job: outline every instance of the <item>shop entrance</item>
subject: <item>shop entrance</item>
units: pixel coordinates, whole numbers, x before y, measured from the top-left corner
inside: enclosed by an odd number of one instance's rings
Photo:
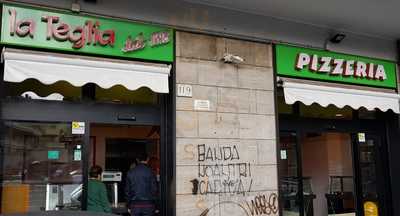
[[[122,215],[127,214],[126,203],[124,192],[126,175],[129,170],[134,167],[138,155],[145,152],[149,157],[149,165],[157,178],[158,187],[157,212],[162,213],[165,209],[165,204],[161,202],[166,195],[166,166],[164,154],[166,149],[162,146],[164,140],[162,135],[163,131],[159,124],[147,124],[137,125],[126,121],[120,124],[102,123],[93,123],[83,120],[84,128],[76,134],[71,129],[76,122],[70,121],[54,121],[54,118],[68,118],[75,119],[60,104],[48,103],[39,105],[44,110],[50,106],[64,110],[61,116],[51,116],[41,121],[35,121],[37,114],[20,113],[19,119],[4,120],[1,131],[4,138],[1,144],[2,171],[1,192],[1,209],[2,213],[56,210],[78,210],[85,207],[85,202],[88,174],[89,168],[94,165],[100,165],[103,169],[103,181],[108,187],[108,197],[114,213]],[[23,108],[23,104],[15,103],[8,113],[17,112]],[[144,123],[159,123],[148,118]],[[3,109],[11,104],[3,103]],[[123,111],[114,107],[114,111]],[[143,116],[136,112],[137,116]]]
[[[108,197],[113,206],[114,212],[120,214],[127,214],[125,193],[126,181],[126,177],[129,170],[134,169],[137,164],[137,160],[141,154],[146,153],[149,158],[148,166],[150,167],[157,179],[158,187],[161,185],[160,180],[160,156],[161,152],[160,139],[160,130],[159,126],[146,126],[124,125],[100,124],[92,124],[90,130],[91,149],[90,160],[90,165],[98,165],[104,168],[103,182],[106,184],[108,191]],[[158,192],[157,207],[157,212],[160,212],[160,205],[161,196]],[[121,176],[121,178],[114,178],[114,175]]]
[[[160,215],[165,215],[167,210],[167,199],[172,169],[172,160],[167,160],[170,154],[167,150],[167,134],[166,96],[160,95],[154,104],[125,104],[116,102],[82,101],[78,103],[62,101],[39,100],[13,97],[5,98],[1,101],[1,113],[2,117],[0,150],[1,156],[0,165],[1,181],[1,213],[17,213],[53,210],[78,210],[86,208],[88,177],[88,171],[92,165],[99,165],[107,172],[103,172],[103,180],[108,186],[109,190],[108,194],[110,203],[119,198],[113,208],[114,213],[122,215],[127,213],[123,192],[126,173],[135,160],[136,153],[145,151],[151,158],[150,165],[158,177],[158,198],[157,209]],[[118,180],[118,172],[122,179]]]
[[[349,119],[339,118],[333,119],[313,118],[302,116],[280,115],[280,139],[278,156],[279,162],[281,208],[283,216],[329,216],[333,215],[346,216],[365,216],[364,211],[375,212],[381,215],[390,215],[388,205],[390,201],[390,190],[386,183],[388,183],[387,154],[387,147],[385,143],[385,123],[378,118],[374,119]],[[361,115],[357,112],[353,111],[352,115]]]

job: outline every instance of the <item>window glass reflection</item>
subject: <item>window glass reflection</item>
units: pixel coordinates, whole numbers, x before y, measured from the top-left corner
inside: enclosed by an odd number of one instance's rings
[[[81,149],[83,141],[81,135],[71,135],[71,123],[39,123],[17,122],[5,122],[5,138],[2,143],[4,151],[3,156],[2,208],[1,206],[1,213],[12,213],[51,210],[74,209],[80,209],[80,203],[82,176]]]

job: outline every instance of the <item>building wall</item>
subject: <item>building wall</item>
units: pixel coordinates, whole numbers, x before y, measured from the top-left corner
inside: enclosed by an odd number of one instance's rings
[[[177,84],[190,84],[193,88],[193,98],[176,97],[176,134],[177,140],[176,149],[176,216],[211,215],[245,216],[250,215],[278,215],[277,184],[276,139],[273,74],[272,63],[272,46],[268,44],[255,43],[205,35],[177,32],[176,67],[176,78]],[[224,63],[220,60],[225,52],[235,54],[245,58],[245,63],[238,66]],[[210,109],[206,111],[195,110],[194,100],[210,100]]]
[[[309,46],[319,48],[324,48],[325,41],[335,29],[326,27],[279,19],[265,15],[259,15],[223,8],[212,7],[207,5],[194,4],[189,1],[175,0],[162,1],[162,0],[131,1],[119,0],[108,1],[104,0],[97,0],[96,4],[79,0],[75,0],[80,3],[82,12],[99,14],[106,16],[112,16],[127,19],[155,23],[172,26],[175,28],[180,29],[217,34],[228,35],[234,37],[262,41],[272,41],[296,44],[302,46]],[[378,37],[368,36],[355,32],[344,32],[347,38],[339,44],[330,44],[328,48],[332,51],[393,60],[397,60],[396,40],[384,39]],[[72,0],[9,0],[11,1],[42,5],[66,9],[71,9]],[[342,32],[341,28],[336,30]]]

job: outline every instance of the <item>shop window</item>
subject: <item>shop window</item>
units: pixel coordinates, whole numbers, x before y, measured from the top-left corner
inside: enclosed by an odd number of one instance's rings
[[[3,124],[5,124],[5,136],[2,144],[3,152],[3,179],[1,187],[2,202],[1,209],[1,214],[10,213],[19,213],[49,210],[77,210],[81,208],[80,202],[81,196],[82,173],[81,150],[84,138],[80,135],[71,135],[71,124],[65,123],[48,123],[16,122],[8,121]]]
[[[157,94],[152,91],[148,88],[144,87],[138,89],[134,91],[131,91],[120,85],[114,86],[108,89],[104,89],[96,85],[95,88],[95,100],[99,102],[104,102],[124,104],[157,104],[158,99]]]
[[[76,87],[65,81],[60,81],[50,85],[46,85],[35,79],[29,79],[19,83],[5,82],[5,95],[7,99],[36,100],[68,101],[73,101],[77,102],[82,101],[83,98],[96,101],[101,103],[132,104],[157,104],[158,100],[157,94],[145,87],[132,91],[131,91],[120,85],[114,86],[108,89],[104,89],[94,84],[90,83],[82,87]]]
[[[33,79],[29,79],[19,83],[8,82],[4,82],[5,88],[5,94],[6,98],[22,99],[33,100],[31,99],[44,100],[69,101],[79,101],[81,98],[81,87],[76,87],[65,81],[60,81],[50,85],[46,85],[37,80]]]
[[[342,108],[339,108],[333,105],[329,105],[328,107],[323,107],[315,103],[309,106],[303,105],[305,104],[300,103],[300,115],[303,117],[313,118],[332,119],[348,119],[348,120],[352,119],[353,108],[346,106]]]
[[[339,108],[333,105],[329,105],[328,107],[323,107],[315,103],[308,106],[300,102],[296,102],[296,104],[292,105],[286,104],[284,97],[283,91],[278,90],[277,94],[278,100],[277,99],[278,110],[279,114],[294,114],[294,106],[298,104],[300,111],[300,116],[310,118],[334,119],[352,119],[353,109],[350,107],[346,106],[342,108]]]
[[[376,119],[376,111],[370,111],[363,107],[361,107],[358,111],[358,117],[361,119]]]

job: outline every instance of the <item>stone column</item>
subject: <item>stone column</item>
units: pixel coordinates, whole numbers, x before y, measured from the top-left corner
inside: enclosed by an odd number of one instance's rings
[[[193,98],[177,97],[176,132],[177,142],[176,165],[176,216],[182,216],[217,216],[278,215],[278,202],[277,193],[278,187],[276,153],[276,133],[272,60],[272,49],[271,45],[182,32],[177,32],[177,45],[176,74],[177,84],[188,84],[193,86]],[[241,56],[246,60],[240,65],[228,64],[220,61],[225,52]],[[210,104],[209,110],[196,110],[194,106],[194,100],[208,100]]]

